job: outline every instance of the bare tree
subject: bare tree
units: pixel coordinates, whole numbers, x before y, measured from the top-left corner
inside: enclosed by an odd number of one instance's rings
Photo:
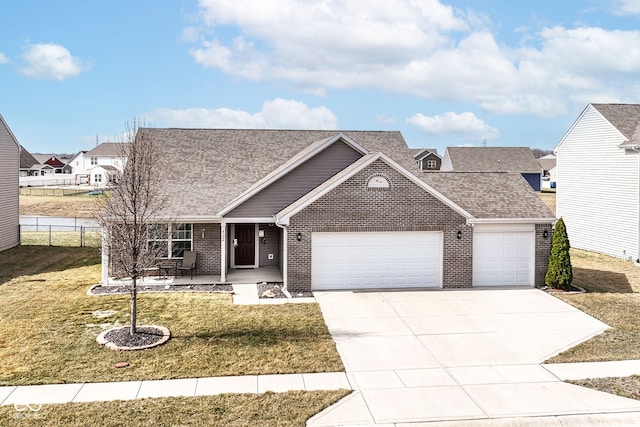
[[[148,243],[151,236],[148,234],[159,227],[149,227],[165,203],[166,197],[162,191],[162,168],[158,167],[158,156],[153,141],[138,120],[134,119],[133,123],[126,123],[125,142],[121,146],[121,157],[124,162],[123,171],[116,176],[115,183],[110,194],[101,201],[96,216],[97,222],[102,226],[106,236],[103,243],[108,251],[111,265],[124,276],[131,278],[130,287],[130,335],[136,334],[137,305],[137,282],[147,268],[154,265],[159,248]]]

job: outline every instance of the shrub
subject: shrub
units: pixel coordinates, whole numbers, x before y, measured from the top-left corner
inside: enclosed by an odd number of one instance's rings
[[[557,222],[554,228],[551,251],[545,279],[546,284],[550,287],[565,290],[572,290],[571,284],[573,279],[570,255],[570,245],[564,221],[561,217]]]

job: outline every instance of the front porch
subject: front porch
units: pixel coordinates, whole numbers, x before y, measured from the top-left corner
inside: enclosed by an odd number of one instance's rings
[[[283,282],[283,276],[278,266],[266,266],[253,269],[229,269],[227,273],[227,279],[224,283],[220,281],[220,275],[194,275],[192,280],[188,275],[148,276],[138,279],[138,286],[145,286],[188,285],[223,284],[256,284],[262,282]],[[130,278],[109,278],[108,282],[105,286],[116,286],[129,285],[131,280]]]

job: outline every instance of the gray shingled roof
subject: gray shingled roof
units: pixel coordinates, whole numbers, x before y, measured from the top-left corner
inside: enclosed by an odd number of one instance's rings
[[[556,167],[557,161],[555,156],[553,155],[548,155],[538,159],[541,168],[548,171]]]
[[[453,171],[460,172],[508,172],[531,173],[539,173],[540,169],[539,165],[532,151],[527,147],[447,147],[445,155],[445,159],[448,155]]]
[[[85,153],[85,156],[90,157],[99,157],[103,156],[108,157],[119,157],[122,152],[122,146],[127,143],[117,142],[106,142],[100,144],[92,149]]]
[[[640,105],[636,104],[590,104],[628,139],[631,139],[640,121]]]
[[[519,173],[487,173],[423,172],[420,177],[426,182],[452,201],[465,209],[476,218],[537,218],[546,219],[555,217],[546,205]]]
[[[367,150],[374,152],[381,151],[407,167],[412,167],[414,162],[408,153],[406,144],[400,132],[366,131],[264,130],[210,129],[168,129],[149,128],[140,130],[151,136],[157,145],[162,167],[166,172],[164,189],[172,202],[168,211],[175,216],[213,216],[235,198],[310,145],[342,133]]]
[[[20,169],[29,169],[33,166],[39,164],[38,160],[22,146],[21,145],[20,158]]]
[[[628,139],[628,145],[636,145],[640,144],[640,105],[636,104],[591,104],[596,110]]]
[[[145,128],[140,131],[152,137],[158,148],[160,169],[165,172],[163,188],[169,199],[165,214],[174,218],[211,218],[237,197],[311,146],[341,133],[372,153],[382,152],[403,167],[417,176],[477,218],[548,218],[553,217],[544,204],[519,174],[494,174],[424,173],[419,170],[400,132],[370,131],[247,130],[195,129],[169,129]]]

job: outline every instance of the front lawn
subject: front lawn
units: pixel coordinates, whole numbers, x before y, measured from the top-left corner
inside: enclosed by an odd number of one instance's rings
[[[0,383],[6,385],[115,381],[234,375],[344,371],[343,366],[317,304],[291,304],[276,306],[234,306],[229,295],[198,293],[140,294],[138,300],[138,324],[156,324],[168,327],[173,335],[167,344],[153,349],[133,352],[114,352],[98,345],[94,339],[105,328],[128,323],[129,295],[87,296],[86,292],[89,286],[98,282],[100,277],[99,252],[90,248],[19,247],[0,253]],[[131,367],[115,370],[113,364],[127,361]]]
[[[559,298],[606,323],[613,328],[549,360],[550,363],[640,359],[640,302],[640,269],[632,263],[620,259],[585,251],[571,249],[571,255],[574,278],[573,284],[588,290],[587,294],[559,294]]]
[[[51,425],[83,427],[93,423],[103,426],[198,426],[224,427],[259,426],[270,427],[303,426],[309,418],[348,394],[348,390],[295,392],[284,393],[244,394],[230,394],[213,396],[147,399],[124,401],[73,403],[58,405],[45,405],[38,411],[17,411],[13,405],[0,406],[0,425],[33,426]]]

